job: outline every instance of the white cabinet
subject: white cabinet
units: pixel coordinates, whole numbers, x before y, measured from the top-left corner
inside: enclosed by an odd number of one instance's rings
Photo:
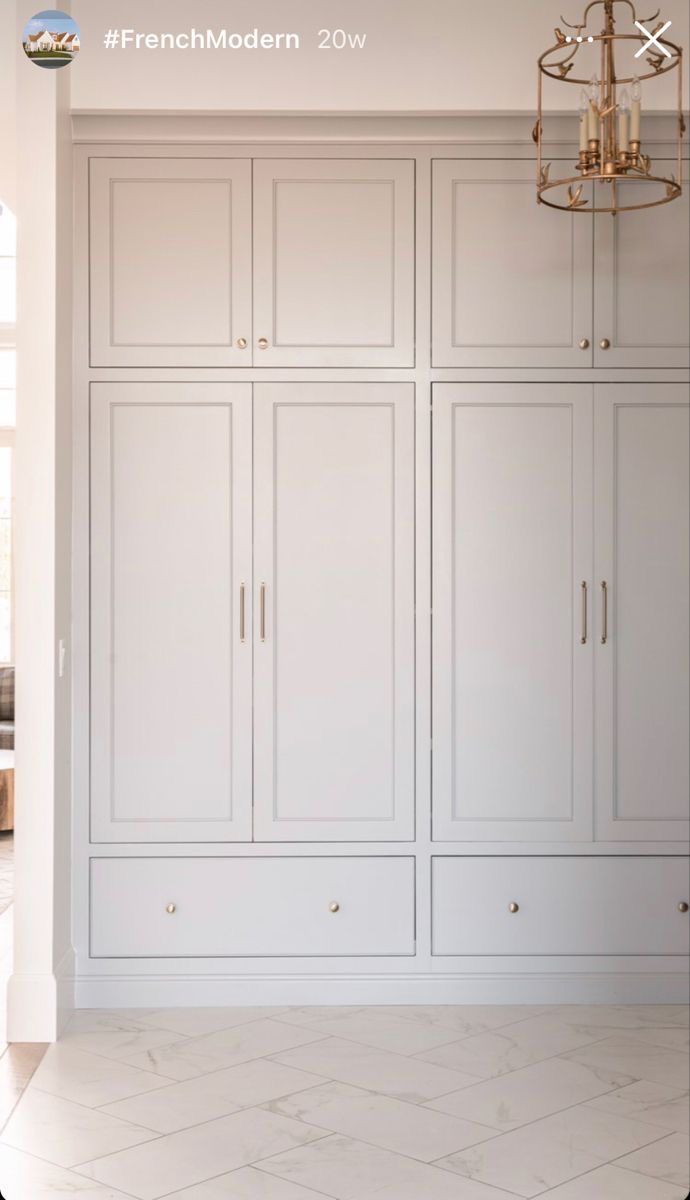
[[[255,362],[260,366],[414,366],[414,162],[401,160],[284,160],[255,160],[254,165]]]
[[[298,383],[256,385],[254,429],[255,465],[255,729],[254,780],[255,836],[260,840],[395,840],[414,837],[414,388],[407,384],[353,384]]]
[[[93,158],[90,163],[90,306],[91,366],[414,366],[414,162],[396,159],[298,160],[255,160],[240,158],[127,158]]]
[[[687,386],[628,384],[602,386],[595,388],[596,578],[599,591],[596,666],[596,787],[599,837],[622,840],[671,840],[688,836],[690,778],[688,758],[690,643],[689,611],[689,414]],[[606,597],[608,601],[607,629],[603,623]]]
[[[169,158],[93,158],[90,163],[90,284],[91,366],[244,366],[251,365],[251,161],[219,158]],[[246,340],[245,350],[237,343]]]
[[[122,383],[93,385],[91,447],[92,519],[92,834],[94,841],[215,841],[252,839],[252,795],[255,837],[261,840],[402,840],[414,837],[414,387],[406,384],[280,384],[255,386],[252,451],[252,385]]]
[[[590,838],[592,831],[592,649],[591,616],[592,542],[592,388],[582,385],[440,384],[433,391],[433,747],[434,837],[441,840],[556,841]]]
[[[589,367],[592,362],[592,219],[558,212],[535,203],[534,164],[527,161],[455,160],[437,160],[433,166],[433,362],[436,367]]]
[[[688,913],[681,908],[688,903],[688,859],[680,857],[526,857],[434,858],[433,863],[433,953],[439,955],[688,955],[690,946]]]
[[[690,278],[690,181],[685,178],[683,196],[664,206],[627,212],[615,218],[605,215],[595,216],[595,321],[594,340],[595,365],[605,368],[629,367],[687,368],[689,364],[690,318]],[[630,180],[619,184],[625,203],[645,202],[649,185],[639,181]],[[660,172],[671,175],[677,168],[675,163],[656,163]]]
[[[240,593],[251,581],[251,386],[239,384],[160,383],[97,383],[91,386],[91,831],[93,841],[144,842],[241,840],[251,836],[251,642],[240,638]]]
[[[250,957],[411,955],[415,952],[414,857],[179,858],[95,858],[91,864],[91,952],[94,957],[160,958],[238,956]]]
[[[684,384],[558,385],[447,384],[434,387],[434,836],[439,840],[558,841],[591,837],[593,800],[598,838],[619,841],[671,841],[688,837],[690,774],[687,730],[690,724],[689,405]]]

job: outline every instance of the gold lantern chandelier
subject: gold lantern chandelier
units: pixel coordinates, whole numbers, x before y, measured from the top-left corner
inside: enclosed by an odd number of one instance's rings
[[[658,21],[659,10],[651,17],[638,20],[632,0],[590,0],[579,23],[572,25],[561,18],[567,30],[555,29],[556,43],[538,59],[539,73],[538,117],[532,136],[537,145],[537,202],[566,211],[612,213],[651,207],[670,202],[682,194],[682,141],[685,128],[682,106],[682,48],[662,36],[671,22]],[[579,156],[574,175],[554,178],[553,163],[542,161],[544,78],[579,87]],[[643,82],[657,80],[675,71],[677,90],[677,174],[657,174],[640,135]],[[614,6],[624,5],[630,18],[630,31],[617,33]],[[587,28],[591,12],[603,7],[604,27],[599,33]],[[630,60],[619,75],[618,65],[625,56]],[[592,57],[598,65],[592,76]],[[582,65],[585,59],[589,64],[589,73]]]

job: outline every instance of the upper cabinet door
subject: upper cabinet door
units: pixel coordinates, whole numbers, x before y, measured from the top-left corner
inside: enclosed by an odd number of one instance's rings
[[[688,837],[690,777],[688,745],[690,656],[689,517],[689,410],[686,386],[666,384],[599,385],[595,394],[596,564],[597,591],[596,660],[596,777],[598,837],[619,840],[673,840]]]
[[[125,158],[95,158],[90,162],[90,230],[91,366],[251,366],[251,161],[223,159]]]
[[[534,164],[526,161],[436,160],[433,171],[433,364],[437,367],[506,367],[579,368],[592,366],[592,216],[558,212],[536,202]]]
[[[595,217],[595,365],[605,368],[687,368],[689,364],[690,286],[688,275],[690,256],[690,183],[686,177],[682,196],[664,206],[621,213],[615,219],[605,213]],[[645,203],[648,185],[640,181],[628,180],[618,184],[624,203]],[[673,162],[656,164],[666,175],[678,170]]]
[[[180,383],[92,384],[91,423],[91,832],[95,842],[184,842],[251,839],[251,385]]]
[[[414,366],[414,162],[402,160],[255,160],[254,165],[254,260],[255,282],[254,359],[256,366]]]
[[[414,391],[411,384],[296,384],[255,385],[255,678],[254,773],[255,837],[259,840],[302,841],[406,840],[414,838]]]
[[[434,386],[433,747],[434,838],[442,840],[487,841],[587,841],[592,835],[592,452],[592,387],[566,385],[443,384]]]

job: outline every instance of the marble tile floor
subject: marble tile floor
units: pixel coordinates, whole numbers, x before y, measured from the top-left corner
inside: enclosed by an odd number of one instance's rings
[[[545,1196],[552,1200],[686,1200],[690,1184],[688,1010],[679,1006],[448,1007],[167,1009],[76,1012],[60,1042],[46,1049],[15,1047],[14,1089],[0,1114],[0,1192],[10,1200],[47,1200],[68,1195],[78,1200],[432,1200],[505,1200]]]

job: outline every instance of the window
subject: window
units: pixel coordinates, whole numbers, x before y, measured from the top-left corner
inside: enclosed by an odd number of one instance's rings
[[[16,417],[16,220],[10,210],[0,202],[0,664],[11,663],[14,656],[13,613],[14,477],[14,433]]]

